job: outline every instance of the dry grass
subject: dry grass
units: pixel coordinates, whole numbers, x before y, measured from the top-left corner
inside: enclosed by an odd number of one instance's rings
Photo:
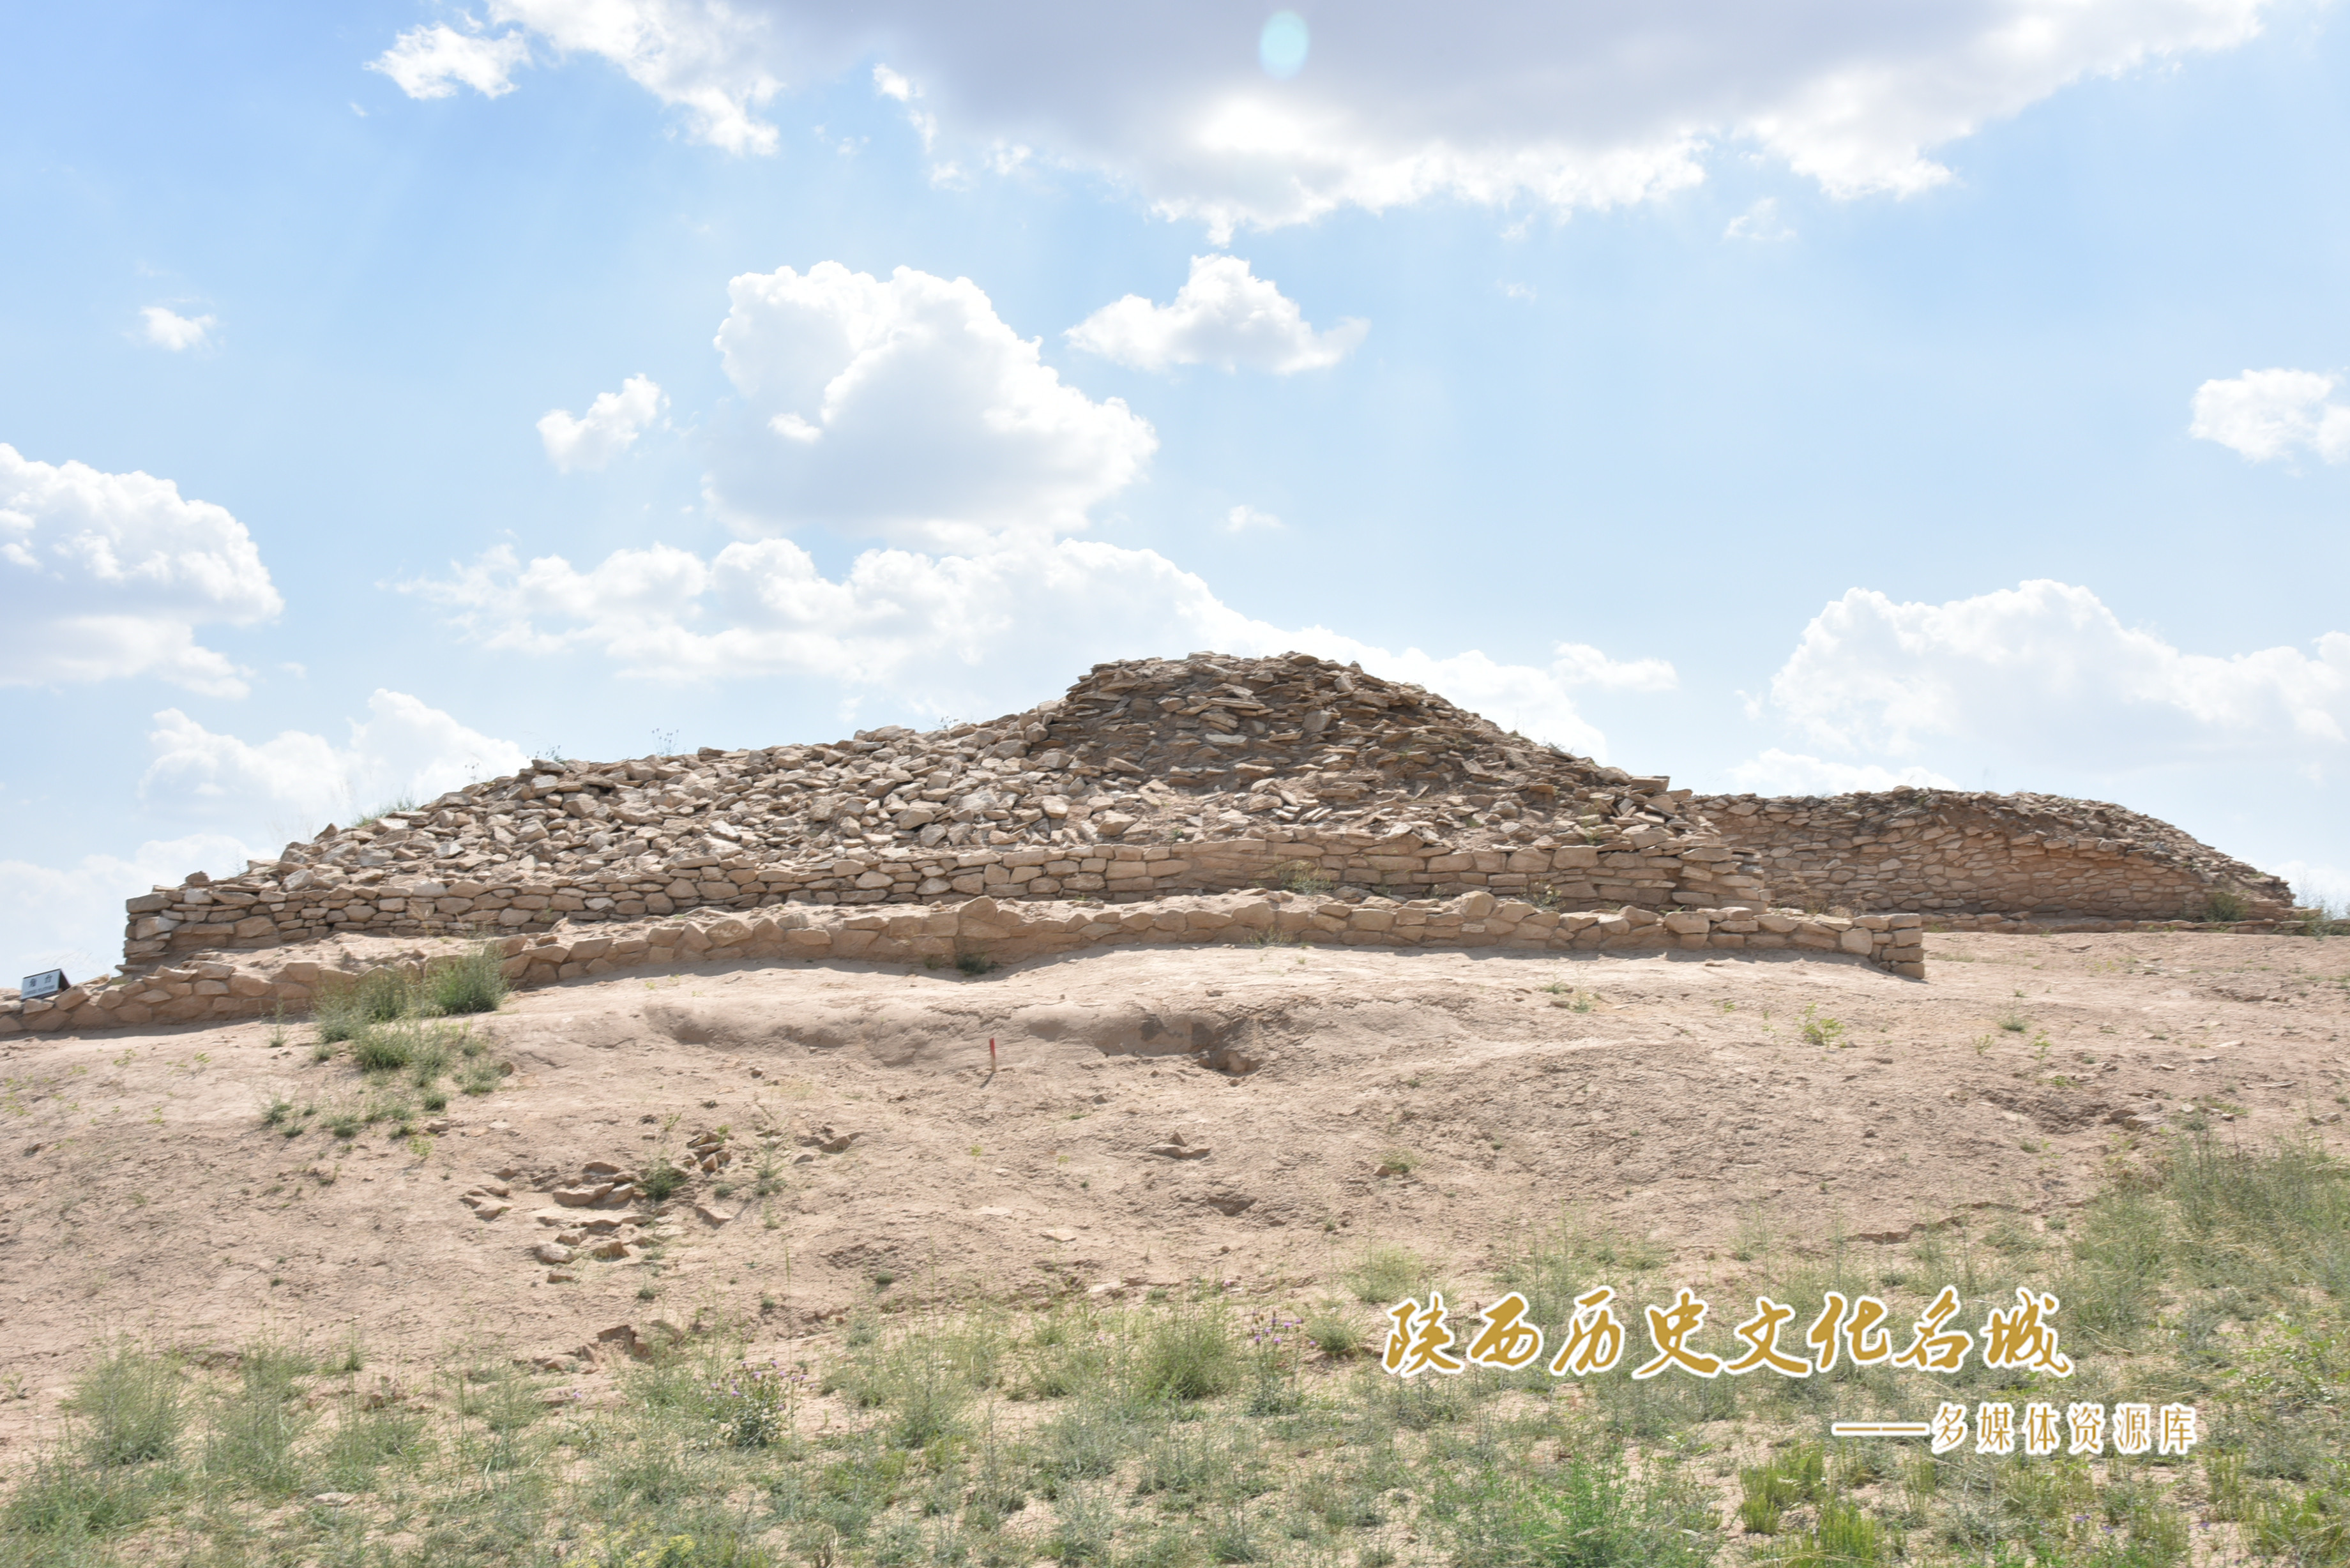
[[[1203,1568],[1217,1563],[1540,1568],[1711,1563],[2089,1564],[2134,1568],[2259,1556],[2294,1564],[2350,1562],[2349,1385],[2350,1182],[2341,1166],[2301,1146],[2254,1154],[2187,1139],[2126,1170],[2061,1233],[2011,1223],[1977,1236],[1926,1236],[1905,1259],[1871,1247],[1767,1261],[1712,1294],[1705,1348],[1734,1353],[1730,1329],[1757,1293],[1796,1303],[1802,1328],[1826,1291],[1882,1295],[1902,1325],[1944,1282],[1964,1292],[1969,1327],[2023,1282],[2059,1292],[2072,1380],[1981,1366],[1941,1376],[1844,1362],[1824,1377],[1629,1378],[1648,1345],[1638,1306],[1669,1299],[1674,1283],[1638,1243],[1563,1227],[1521,1244],[1502,1272],[1551,1326],[1595,1283],[1613,1285],[1631,1326],[1623,1364],[1576,1384],[1534,1368],[1399,1381],[1379,1371],[1375,1308],[1325,1300],[1243,1304],[1201,1283],[1177,1299],[1125,1309],[1075,1301],[1030,1312],[904,1297],[778,1355],[721,1331],[623,1368],[598,1399],[479,1345],[453,1348],[431,1376],[389,1377],[352,1345],[322,1365],[266,1343],[207,1366],[129,1343],[111,1346],[85,1370],[55,1441],[18,1474],[0,1516],[0,1563],[588,1564],[608,1568],[764,1563]],[[2190,1457],[2010,1458],[1824,1439],[1830,1417],[1923,1416],[1939,1399],[2192,1401],[2209,1435]],[[1367,1300],[1426,1287],[1428,1265],[1399,1249],[1368,1248],[1348,1282]]]

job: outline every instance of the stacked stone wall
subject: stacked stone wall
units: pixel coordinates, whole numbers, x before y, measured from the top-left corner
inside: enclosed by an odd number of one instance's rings
[[[1794,907],[1860,912],[1896,909],[1927,914],[2136,921],[2274,919],[2290,909],[2292,891],[2283,881],[2210,849],[2171,826],[2106,803],[2040,795],[1908,790],[1825,798],[1701,796],[1691,802],[1732,848],[1755,864],[1775,899]]]
[[[1737,908],[1659,914],[1638,909],[1559,912],[1481,889],[1449,899],[1336,898],[1311,893],[1253,892],[1121,905],[974,898],[907,909],[814,904],[525,934],[498,938],[508,979],[525,987],[712,961],[829,960],[941,966],[976,957],[992,963],[1051,957],[1087,948],[1161,943],[1322,944],[1396,949],[1501,949],[1526,952],[1789,950],[1852,957],[1906,978],[1923,978],[1923,922],[1913,914],[1813,919]],[[436,955],[423,950],[390,964],[327,961],[316,949],[186,961],[109,982],[76,986],[50,999],[0,1001],[0,1036],[307,1013],[328,988],[359,982],[378,968],[418,976]],[[462,949],[453,938],[436,944],[444,954]]]
[[[1764,888],[1731,850],[1656,835],[1645,847],[1461,847],[1404,833],[1383,837],[1274,829],[1263,836],[1149,846],[1105,844],[844,855],[818,863],[757,864],[746,857],[689,857],[651,876],[638,868],[485,881],[425,879],[389,870],[336,871],[265,862],[228,883],[200,882],[130,899],[126,950],[140,968],[173,956],[311,942],[338,934],[417,936],[627,920],[700,909],[747,910],[781,905],[847,906],[920,903],[956,895],[1025,900],[1083,897],[1115,904],[1269,886],[1345,887],[1417,898],[1486,891],[1567,906],[1628,905],[1652,909],[1763,905]]]

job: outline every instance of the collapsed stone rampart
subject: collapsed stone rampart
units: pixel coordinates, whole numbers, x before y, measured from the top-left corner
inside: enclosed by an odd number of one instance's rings
[[[2159,920],[2226,913],[2214,896],[2241,900],[2235,915],[2272,919],[2291,903],[2285,886],[2161,823],[2097,802],[1924,791],[1795,800],[1703,796],[1529,742],[1424,690],[1301,653],[1255,660],[1201,654],[1098,665],[1060,699],[997,720],[921,732],[890,726],[838,742],[589,763],[556,759],[302,842],[217,883],[201,876],[130,900],[124,971],[134,977],[238,950],[310,946],[330,939],[478,936],[545,943],[552,932],[733,913],[805,931],[843,911],[882,921],[933,919],[947,906],[1164,905],[1195,896],[1282,888],[1351,909],[1446,909],[1477,897],[1538,910],[1552,929],[1636,929],[1707,910],[1710,937],[1786,934],[1749,923],[1804,911]],[[1868,954],[1905,973],[1918,972],[1912,951]],[[235,965],[204,984],[253,984]]]
[[[2146,920],[2274,919],[2293,904],[2288,884],[2202,844],[2174,826],[2112,804],[2051,795],[1908,789],[1827,797],[1703,796],[1690,803],[1741,857],[1758,865],[1775,898],[1796,907],[2070,919]]]
[[[1690,794],[1525,741],[1428,692],[1303,654],[1248,661],[1201,655],[1098,666],[1062,698],[1019,715],[924,733],[889,727],[836,742],[589,764],[553,760],[349,828],[333,828],[220,883],[200,877],[130,900],[124,957],[134,970],[190,953],[312,941],[338,933],[420,935],[485,928],[500,930],[785,904],[908,904],[950,898],[1145,899],[1271,885],[1348,888],[1412,898],[1489,891],[1575,909],[1761,907],[1766,891],[1742,858],[1684,808]]]
[[[518,934],[499,939],[506,976],[525,987],[691,962],[800,959],[983,967],[1094,948],[1148,943],[1323,944],[1411,950],[1494,949],[1523,952],[1794,950],[1850,956],[1907,978],[1923,978],[1923,922],[1914,915],[1813,918],[1746,910],[1558,912],[1480,890],[1448,900],[1358,897],[1355,900],[1280,890],[1178,898],[1118,906],[1055,900],[1001,901],[983,896],[952,904],[912,908],[806,905]],[[436,939],[403,952],[383,953],[380,939],[192,959],[109,984],[76,986],[50,999],[0,998],[0,1036],[306,1012],[328,988],[358,983],[380,968],[420,978],[425,966],[464,947],[457,939]]]

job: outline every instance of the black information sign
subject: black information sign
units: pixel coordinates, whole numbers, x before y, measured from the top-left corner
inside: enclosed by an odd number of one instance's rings
[[[20,993],[24,1000],[33,1000],[48,997],[67,989],[68,983],[62,970],[54,970],[25,977]]]

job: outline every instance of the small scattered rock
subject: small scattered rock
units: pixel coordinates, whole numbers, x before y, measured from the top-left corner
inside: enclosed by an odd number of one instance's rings
[[[596,1337],[596,1349],[600,1352],[614,1352],[641,1359],[650,1355],[650,1346],[640,1340],[633,1325],[624,1323],[600,1332]]]
[[[1045,1238],[1059,1242],[1072,1242],[1077,1240],[1077,1232],[1074,1230],[1065,1227],[1047,1227],[1039,1232]]]
[[[1194,1146],[1187,1144],[1182,1134],[1179,1132],[1170,1135],[1167,1141],[1149,1146],[1145,1152],[1165,1158],[1181,1160],[1206,1158],[1211,1150],[1206,1146]]]
[[[568,1246],[556,1241],[539,1243],[533,1250],[533,1255],[539,1261],[547,1264],[557,1265],[571,1262],[574,1251]]]
[[[738,1210],[725,1207],[712,1200],[701,1200],[694,1203],[694,1212],[710,1224],[723,1226],[737,1217]]]
[[[546,1282],[559,1283],[564,1282],[577,1282],[578,1277],[576,1272],[567,1269],[549,1269],[546,1276]]]

